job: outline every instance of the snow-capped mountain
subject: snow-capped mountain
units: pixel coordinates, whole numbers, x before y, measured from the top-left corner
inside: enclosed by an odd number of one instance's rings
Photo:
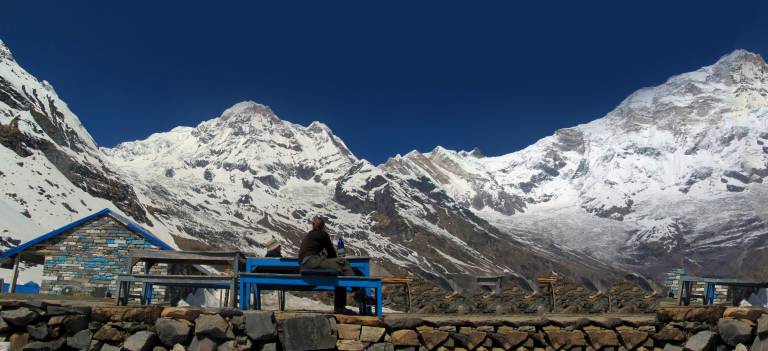
[[[477,152],[456,152],[438,148],[428,153],[414,152],[388,160],[381,168],[387,172],[430,179],[459,203],[504,231],[517,232],[535,242],[553,241],[610,262],[619,262],[658,276],[671,266],[683,266],[690,271],[711,274],[766,276],[755,264],[766,262],[765,251],[768,187],[762,182],[768,174],[768,68],[761,56],[738,49],[710,66],[671,78],[662,85],[637,91],[604,117],[583,125],[560,130],[521,151],[497,157],[484,157]]]
[[[763,237],[762,178],[768,175],[762,142],[768,140],[765,126],[767,65],[756,55],[740,50],[701,70],[672,78],[661,86],[637,91],[607,116],[588,124],[562,130],[521,151],[498,157],[485,157],[477,151],[455,152],[438,147],[431,152],[394,157],[379,167],[356,157],[328,127],[317,121],[305,127],[279,119],[268,107],[254,102],[237,103],[220,115],[193,127],[181,127],[111,148],[100,148],[52,88],[24,71],[0,41],[0,206],[2,241],[8,247],[103,207],[117,208],[179,248],[217,247],[263,253],[263,243],[274,237],[283,242],[285,251],[294,253],[312,215],[326,215],[332,234],[342,234],[353,252],[371,255],[384,270],[414,273],[439,282],[453,273],[506,274],[525,284],[535,276],[556,271],[576,281],[600,288],[636,269],[657,276],[661,269],[680,264],[673,259],[681,252],[691,253],[689,267],[740,267],[748,261],[761,257],[757,244]],[[754,249],[736,252],[748,244]]]

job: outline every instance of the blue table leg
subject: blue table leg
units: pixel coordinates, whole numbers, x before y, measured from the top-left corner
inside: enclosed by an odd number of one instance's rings
[[[260,290],[257,284],[254,284],[254,306],[256,310],[261,310],[261,299]]]
[[[382,306],[382,285],[383,284],[379,283],[376,288],[376,309],[377,315],[380,319],[383,315]]]
[[[147,283],[146,286],[146,302],[147,304],[151,304],[151,301],[153,297],[153,288],[152,284]]]
[[[246,285],[241,279],[238,286],[239,290],[239,306],[241,310],[244,310],[248,308],[248,302],[246,296],[245,285]]]

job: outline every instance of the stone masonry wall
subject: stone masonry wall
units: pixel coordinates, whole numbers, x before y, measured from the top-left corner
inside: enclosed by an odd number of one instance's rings
[[[456,350],[463,351],[542,350],[693,350],[768,350],[768,309],[757,308],[689,307],[661,308],[657,314],[623,319],[593,316],[589,318],[563,317],[526,320],[512,318],[479,320],[422,319],[406,315],[393,315],[382,318],[300,313],[277,313],[269,311],[242,311],[234,309],[215,309],[148,306],[110,306],[56,305],[38,301],[22,301],[0,300],[0,341],[10,342],[11,351],[89,350],[94,351],[242,351],[251,350],[274,351],[332,350],[411,351]]]
[[[41,294],[63,294],[68,287],[71,295],[81,295],[90,296],[94,289],[100,287],[105,287],[114,295],[116,291],[116,283],[117,275],[125,271],[129,250],[158,248],[139,235],[109,216],[104,216],[79,226],[67,233],[54,237],[42,243],[45,254],[45,259],[41,289]],[[161,299],[165,296],[163,287],[157,287],[154,295]],[[153,273],[164,273],[166,268],[159,266],[152,269]],[[134,267],[134,270],[140,270],[144,267]]]

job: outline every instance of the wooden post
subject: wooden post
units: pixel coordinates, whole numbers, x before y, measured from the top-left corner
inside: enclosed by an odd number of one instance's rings
[[[13,271],[11,283],[9,289],[9,293],[11,294],[15,293],[17,284],[19,268],[20,260],[20,254],[17,254],[14,259],[14,269]]]

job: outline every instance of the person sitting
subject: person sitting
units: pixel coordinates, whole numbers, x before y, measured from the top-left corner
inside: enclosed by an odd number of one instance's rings
[[[299,259],[301,269],[325,269],[335,271],[337,275],[341,275],[352,276],[357,274],[346,259],[338,258],[336,251],[332,243],[329,235],[325,230],[325,221],[320,217],[316,216],[311,220],[312,228],[306,235],[301,243],[299,251]],[[346,289],[343,287],[336,287],[334,295],[334,312],[340,314],[349,314],[353,312],[345,308],[346,302]],[[353,288],[355,301],[359,303],[368,300],[365,298],[364,291],[358,288]]]

